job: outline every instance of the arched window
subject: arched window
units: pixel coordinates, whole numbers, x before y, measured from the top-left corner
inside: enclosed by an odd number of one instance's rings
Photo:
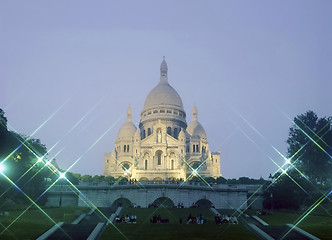
[[[168,127],[167,130],[167,134],[171,135],[171,127]]]
[[[176,128],[174,128],[174,138],[176,138],[177,140],[178,136],[178,129]]]
[[[143,140],[146,136],[146,132],[147,131],[143,130],[142,137]]]
[[[151,128],[148,128],[148,136],[151,135]]]
[[[129,152],[129,145],[127,145],[127,152]]]
[[[130,167],[128,163],[124,163],[123,162],[122,167],[124,171],[129,170]]]
[[[157,165],[161,165],[161,164],[162,150],[161,152],[160,150],[156,152],[157,161]]]
[[[143,169],[147,170],[148,165],[148,161],[146,159],[145,162],[145,168]]]
[[[126,152],[126,145],[124,145],[124,150],[122,151]]]
[[[171,170],[174,170],[174,160],[171,160]]]

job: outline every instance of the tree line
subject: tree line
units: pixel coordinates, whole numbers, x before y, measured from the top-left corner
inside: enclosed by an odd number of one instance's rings
[[[285,208],[298,209],[302,206],[309,206],[319,200],[327,202],[332,202],[329,194],[331,190],[332,182],[332,117],[325,117],[319,118],[312,110],[297,116],[293,119],[293,125],[289,130],[289,135],[287,141],[288,147],[285,162],[276,173],[272,174],[268,180],[243,177],[236,179],[226,179],[222,177],[215,179],[211,177],[204,178],[204,181],[210,184],[259,184],[264,186],[265,208]],[[45,202],[44,191],[51,182],[58,181],[60,170],[45,164],[48,149],[39,139],[35,139],[13,131],[9,131],[7,127],[7,120],[4,111],[0,109],[0,204],[8,199],[20,203],[29,203],[36,200],[40,205]],[[71,183],[76,184],[80,182],[108,182],[127,181],[127,178],[97,175],[93,176],[67,172],[66,177]],[[187,181],[194,182],[202,181],[196,176]],[[59,180],[63,184],[68,184],[67,180]]]

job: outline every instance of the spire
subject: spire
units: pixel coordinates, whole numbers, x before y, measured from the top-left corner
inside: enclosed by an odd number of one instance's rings
[[[192,111],[193,117],[192,121],[197,121],[197,113],[198,113],[196,105],[194,104],[193,110]]]
[[[129,105],[127,109],[127,122],[131,122],[132,120],[132,111],[130,105]]]
[[[167,83],[168,81],[167,77],[167,73],[168,69],[167,64],[165,60],[165,56],[163,56],[163,60],[160,67],[160,82],[163,83]]]

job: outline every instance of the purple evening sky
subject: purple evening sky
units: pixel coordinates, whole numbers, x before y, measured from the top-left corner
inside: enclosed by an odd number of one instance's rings
[[[187,122],[190,123],[193,103],[197,105],[199,120],[206,130],[211,151],[221,150],[223,176],[227,178],[246,176],[255,178],[268,177],[269,173],[274,173],[284,161],[275,149],[286,155],[287,146],[285,142],[294,117],[308,110],[314,110],[320,117],[332,115],[331,101],[332,79],[332,1],[220,1],[84,1],[80,0],[38,1],[0,1],[0,107],[5,111],[9,124],[9,129],[41,139],[50,151],[48,158],[55,156],[60,167],[66,169],[74,164],[71,171],[83,174],[103,174],[103,153],[112,151],[117,133],[125,118],[128,103],[132,106],[134,123],[138,125],[146,96],[159,80],[159,69],[162,58],[165,54],[169,70],[169,82],[181,96],[187,115]]]

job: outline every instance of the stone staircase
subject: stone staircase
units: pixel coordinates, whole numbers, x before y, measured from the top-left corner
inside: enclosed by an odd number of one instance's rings
[[[306,240],[310,239],[311,240],[315,239],[319,239],[301,230],[301,232],[297,230],[299,228],[293,228],[287,225],[273,226],[267,224],[263,221],[257,217],[250,216],[246,214],[240,212],[236,210],[226,209],[223,209],[215,211],[217,210],[211,211],[222,215],[237,216],[239,223],[243,225],[253,233],[260,239],[269,240],[273,240],[273,239],[277,240],[281,239],[286,240]]]
[[[291,229],[291,228],[285,225],[277,226],[264,226],[260,225],[259,228],[274,239],[294,240],[308,240],[310,239],[295,231],[294,230],[290,231]]]
[[[36,240],[60,240],[58,239],[65,240],[71,240],[76,239],[74,240],[98,239],[106,228],[106,223],[111,215],[115,211],[110,208],[99,208],[92,211],[88,214],[84,214],[84,217],[79,221],[75,221],[70,224],[62,224],[64,223],[59,224],[55,231],[53,231],[49,234],[45,233]]]

